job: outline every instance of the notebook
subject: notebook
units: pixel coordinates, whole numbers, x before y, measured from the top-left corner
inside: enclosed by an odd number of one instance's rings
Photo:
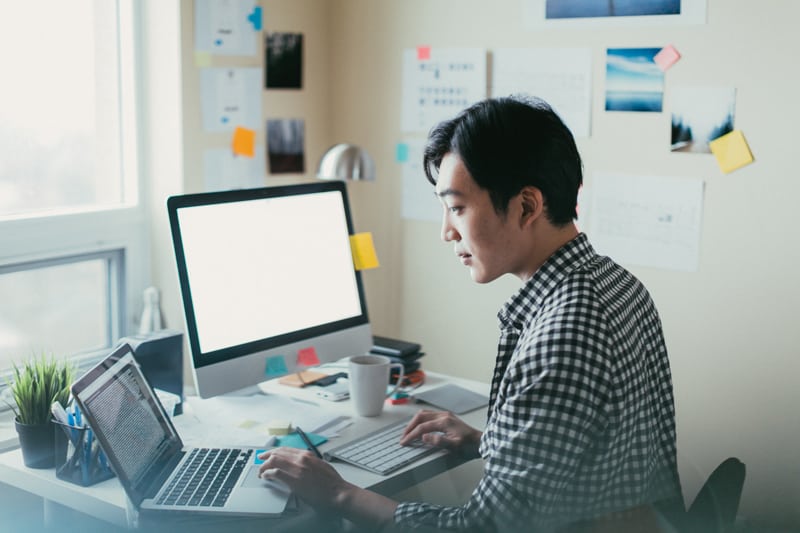
[[[456,414],[463,414],[488,405],[488,397],[463,388],[454,384],[446,384],[427,391],[414,394],[415,399],[420,402],[424,402],[452,412]]]
[[[73,384],[71,390],[126,493],[137,510],[208,514],[212,515],[277,516],[283,512],[291,495],[286,486],[259,479],[254,448],[186,448],[183,442],[135,360],[130,345],[123,344]],[[193,481],[191,475],[203,477]]]

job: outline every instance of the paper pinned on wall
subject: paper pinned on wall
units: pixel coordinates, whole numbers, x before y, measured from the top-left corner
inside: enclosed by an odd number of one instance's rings
[[[255,56],[258,50],[257,32],[261,29],[262,14],[261,7],[256,5],[256,0],[195,0],[195,51],[222,55]]]
[[[364,232],[362,233],[354,234],[350,236],[351,247],[354,264],[356,270],[360,270],[371,269],[379,267],[379,263],[375,249],[371,232]]]
[[[447,48],[421,47],[417,49],[406,49],[403,56],[402,111],[401,123],[403,132],[428,132],[432,126],[443,120],[454,117],[458,112],[486,96],[486,50],[477,48]]]
[[[428,181],[425,176],[422,163],[425,141],[418,139],[410,139],[402,143],[405,147],[405,159],[402,163],[402,192],[401,217],[406,219],[437,222],[441,222],[442,212],[441,204],[435,194],[435,189]]]
[[[691,272],[698,270],[704,186],[702,180],[695,179],[643,176],[631,176],[603,173],[593,175],[588,234],[598,253],[609,256],[620,263]]]
[[[709,142],[709,147],[711,151],[715,156],[722,171],[727,174],[753,162],[754,158],[746,141],[743,134],[740,130],[735,130],[729,133]]]
[[[493,51],[491,96],[496,97],[522,93],[539,97],[551,105],[570,129],[575,137],[589,137],[591,130],[592,70],[592,54],[590,48],[501,48]]]
[[[262,69],[249,68],[201,68],[201,89],[203,128],[207,132],[224,132],[233,131],[235,126],[246,127],[255,130],[260,129],[262,112],[261,101],[261,89]]]
[[[204,150],[203,165],[205,191],[213,191],[261,187],[264,186],[265,169],[265,158],[263,146],[255,149],[255,157],[245,157],[237,156],[229,149],[223,148]]]

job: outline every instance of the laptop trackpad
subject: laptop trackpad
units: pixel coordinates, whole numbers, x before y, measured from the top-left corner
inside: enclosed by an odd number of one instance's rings
[[[268,480],[259,478],[259,465],[252,465],[243,482],[241,487],[248,488],[258,488],[260,487],[272,489],[287,494],[291,493],[291,489],[284,483],[278,480]]]

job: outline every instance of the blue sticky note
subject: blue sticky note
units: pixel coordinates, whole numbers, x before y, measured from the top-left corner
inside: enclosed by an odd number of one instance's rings
[[[409,149],[408,145],[405,143],[398,143],[396,146],[396,158],[397,162],[401,162],[402,163],[408,161]]]
[[[254,30],[258,31],[262,29],[262,8],[259,6],[255,6],[253,11],[249,16],[248,14],[247,20],[254,26]]]
[[[270,378],[282,376],[288,373],[288,369],[283,355],[277,355],[266,358],[265,375]]]
[[[261,454],[267,450],[261,449],[256,449],[254,455],[254,464],[258,465],[263,463],[265,461],[257,457]]]
[[[281,436],[277,439],[277,446],[289,447],[307,450],[308,448],[300,436],[296,433],[292,433],[287,435]],[[306,433],[306,435],[315,446],[319,446],[329,440],[324,436],[312,433]]]

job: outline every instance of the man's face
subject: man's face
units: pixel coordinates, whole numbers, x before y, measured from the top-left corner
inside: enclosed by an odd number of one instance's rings
[[[455,252],[463,264],[469,268],[473,280],[479,283],[488,283],[506,273],[516,273],[519,250],[520,228],[512,222],[515,218],[512,211],[501,217],[494,209],[488,191],[480,188],[474,180],[458,156],[448,152],[443,159],[439,169],[436,193],[443,205],[442,238],[445,242],[453,242]]]

